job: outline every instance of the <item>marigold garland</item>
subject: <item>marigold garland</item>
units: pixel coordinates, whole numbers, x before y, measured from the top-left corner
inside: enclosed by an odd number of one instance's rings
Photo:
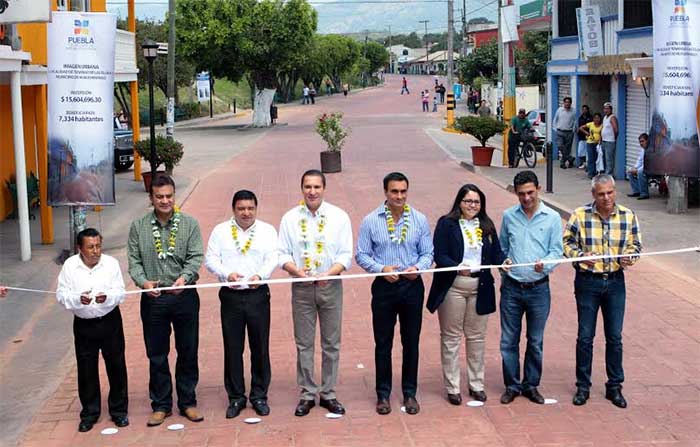
[[[172,219],[172,227],[168,239],[168,248],[166,252],[163,251],[163,244],[161,238],[160,228],[155,217],[151,219],[152,229],[154,240],[154,244],[158,259],[164,260],[168,257],[174,256],[177,235],[179,228],[180,218],[181,216],[179,207],[175,206],[174,209],[174,213]]]
[[[238,228],[235,223],[235,219],[231,218],[231,232],[236,248],[240,254],[245,255],[247,254],[251,247],[255,233],[255,228],[251,228],[250,234],[242,248],[238,236]]]
[[[325,227],[326,219],[325,215],[319,212],[318,214],[316,238],[313,242],[309,239],[308,230],[308,221],[305,215],[307,209],[303,199],[300,203],[300,213],[302,216],[299,221],[300,229],[300,236],[302,248],[302,258],[305,271],[315,272],[322,264],[322,256],[324,252],[325,244],[325,239],[323,233]],[[312,256],[312,246],[315,256]]]
[[[459,219],[459,224],[465,235],[467,241],[467,245],[472,248],[477,248],[483,246],[482,238],[483,236],[483,230],[479,227],[479,218],[475,218],[472,220],[468,221],[464,219]],[[470,227],[469,223],[473,223],[474,231]]]
[[[406,241],[410,224],[409,218],[410,216],[410,208],[408,204],[404,204],[403,208],[403,212],[402,216],[403,224],[401,231],[400,237],[397,237],[396,232],[396,225],[390,210],[388,206],[385,203],[385,212],[387,228],[389,233],[390,239],[393,243],[400,244]]]

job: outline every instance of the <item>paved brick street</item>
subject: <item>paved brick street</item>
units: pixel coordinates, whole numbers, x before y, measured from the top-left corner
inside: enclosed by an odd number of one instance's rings
[[[131,425],[112,437],[99,434],[103,428],[112,427],[106,408],[107,380],[103,370],[103,413],[100,421],[90,433],[78,434],[79,409],[74,359],[60,368],[65,377],[20,438],[24,447],[77,446],[319,446],[450,446],[621,445],[700,446],[700,318],[699,281],[677,277],[648,258],[631,268],[627,276],[627,304],[624,335],[627,409],[620,410],[604,399],[604,339],[599,321],[594,355],[593,389],[587,406],[573,407],[576,310],[573,295],[573,270],[564,264],[551,276],[552,308],[545,334],[542,394],[558,400],[558,404],[539,406],[519,397],[508,407],[497,402],[503,389],[500,363],[498,314],[491,314],[486,345],[486,389],[489,399],[483,408],[455,407],[446,402],[442,384],[437,316],[424,312],[418,394],[422,412],[413,417],[400,412],[400,341],[397,333],[394,345],[394,377],[393,412],[386,417],[375,414],[373,342],[370,313],[369,279],[344,282],[344,312],[338,399],[347,407],[346,417],[336,420],[325,419],[326,410],[316,407],[303,419],[292,415],[298,398],[289,286],[273,286],[271,339],[272,383],[269,402],[273,413],[257,425],[245,425],[242,419],[256,415],[249,406],[238,419],[225,420],[227,400],[223,385],[223,353],[217,289],[201,289],[198,403],[206,419],[197,425],[175,414],[161,427],[145,427],[150,408],[148,397],[148,364],[144,348],[137,295],[130,295],[122,308],[126,336]],[[244,188],[257,192],[260,202],[258,218],[278,226],[282,214],[300,200],[299,177],[305,169],[320,167],[321,139],[314,133],[313,120],[322,111],[343,110],[353,133],[343,151],[343,172],[329,175],[326,199],[349,212],[356,237],[361,219],[383,201],[381,179],[388,171],[402,171],[410,178],[409,203],[427,215],[433,228],[438,217],[448,211],[458,187],[467,182],[478,184],[487,195],[489,213],[498,224],[503,210],[517,201],[515,196],[461,167],[432,141],[424,129],[441,126],[443,113],[421,113],[419,90],[430,86],[432,78],[409,77],[410,95],[399,95],[400,77],[389,78],[386,86],[320,101],[315,105],[280,108],[280,121],[289,125],[274,128],[239,155],[204,177],[184,202],[184,211],[198,218],[206,241],[214,225],[230,217],[230,202],[233,191]],[[183,431],[167,431],[167,424],[184,423]],[[205,151],[207,132],[203,129],[198,150]],[[126,272],[125,250],[117,254]],[[203,272],[200,284],[216,280]],[[317,370],[320,366],[320,348],[317,348]],[[462,375],[466,371],[462,348]],[[350,272],[361,272],[355,265]]]

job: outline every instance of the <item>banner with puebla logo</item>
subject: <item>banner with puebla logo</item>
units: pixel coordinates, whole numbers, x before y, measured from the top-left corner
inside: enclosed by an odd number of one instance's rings
[[[653,59],[655,104],[650,132],[650,144],[645,154],[645,172],[652,174],[665,174],[675,176],[700,177],[700,148],[698,137],[700,126],[700,31],[700,0],[654,0],[652,5],[653,9]]]
[[[53,206],[68,205],[115,205],[114,173],[113,104],[116,16],[103,13],[55,12],[48,27],[48,106],[49,204]]]

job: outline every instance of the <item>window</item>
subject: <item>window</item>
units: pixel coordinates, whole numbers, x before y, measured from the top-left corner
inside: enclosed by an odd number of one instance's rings
[[[57,10],[62,11],[68,10],[67,9],[67,0],[57,0]]]
[[[77,11],[86,12],[90,11],[90,1],[88,0],[71,0],[71,8],[70,6],[71,11]]]
[[[576,11],[581,5],[581,0],[558,0],[558,37],[576,36],[578,33],[577,26]]]
[[[644,27],[653,25],[651,0],[626,0],[624,3],[624,29]]]

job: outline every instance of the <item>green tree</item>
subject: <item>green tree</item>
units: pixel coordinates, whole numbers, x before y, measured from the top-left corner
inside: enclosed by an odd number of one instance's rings
[[[323,35],[319,37],[319,44],[323,59],[326,73],[331,79],[339,91],[342,86],[342,77],[350,72],[355,64],[359,61],[360,55],[360,46],[356,41],[349,37],[340,35]]]
[[[465,57],[458,60],[458,64],[460,75],[464,83],[471,84],[476,77],[481,77],[489,80],[493,80],[497,73],[498,59],[498,47],[495,38],[487,43],[474,49],[474,51]]]
[[[534,84],[542,85],[546,82],[547,74],[547,70],[546,66],[549,59],[551,46],[550,45],[549,35],[547,31],[531,31],[523,34],[523,48],[516,48],[516,63],[519,68],[520,75],[528,82]]]
[[[362,50],[363,56],[367,61],[367,72],[370,74],[389,64],[389,52],[379,43],[373,41],[369,41],[364,44]]]

